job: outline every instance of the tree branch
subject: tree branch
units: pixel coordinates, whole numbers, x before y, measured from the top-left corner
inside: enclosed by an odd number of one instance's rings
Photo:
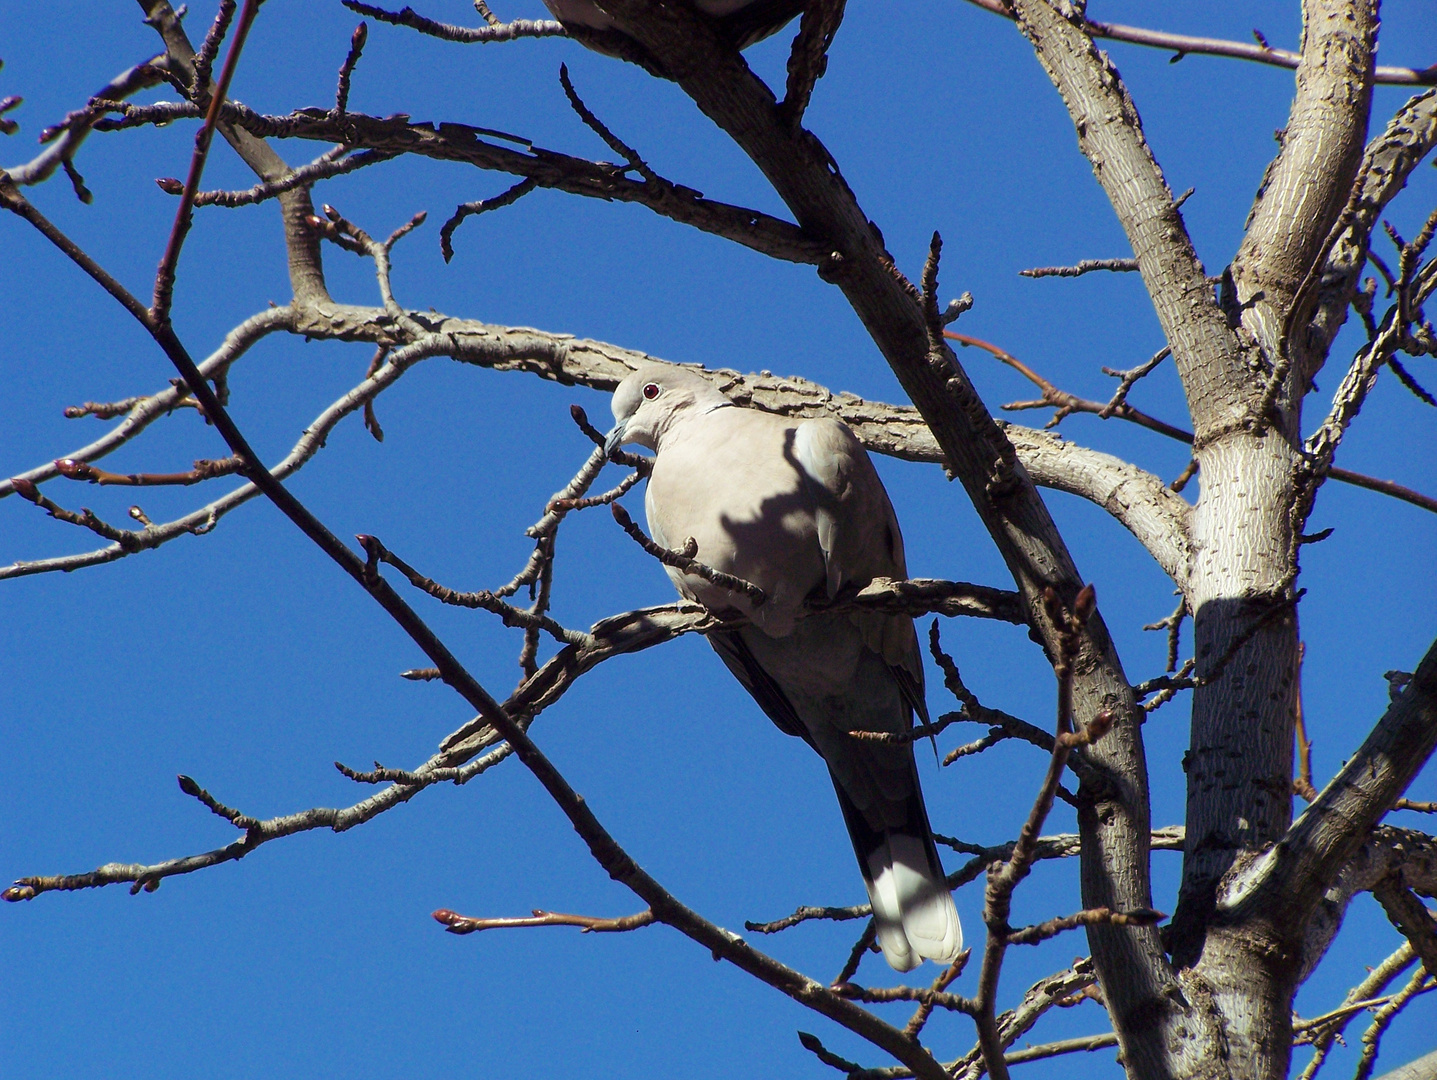
[[[1225,919],[1257,918],[1282,938],[1301,932],[1322,897],[1363,846],[1368,830],[1388,811],[1437,746],[1437,644],[1433,642],[1411,679],[1361,746],[1293,824],[1283,839],[1269,852],[1256,860],[1246,872],[1235,875],[1219,900],[1219,914]]]
[[[1265,42],[1253,43],[1179,34],[1120,24],[1099,22],[1083,18],[1082,27],[1088,36],[1173,51],[1175,62],[1190,54],[1220,56],[1296,70],[1301,60],[1301,53],[1271,47]],[[1374,72],[1374,83],[1398,85],[1420,85],[1437,83],[1437,65],[1422,69],[1380,65]],[[1015,16],[1008,0],[966,0],[975,6],[1010,19]]]
[[[354,0],[343,0],[344,6],[355,12],[392,25],[403,26],[442,40],[460,43],[479,43],[509,41],[521,38],[562,37],[569,36],[562,24],[553,20],[513,20],[507,23],[496,20],[481,28],[465,27],[439,22],[420,15],[407,6],[396,12]]]

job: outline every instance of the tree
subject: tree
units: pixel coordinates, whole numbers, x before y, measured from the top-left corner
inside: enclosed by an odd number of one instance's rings
[[[1030,277],[1136,270],[1165,347],[1124,371],[1111,401],[1087,401],[1060,388],[976,327],[985,292],[940,304],[941,241],[905,253],[839,171],[856,167],[805,127],[844,7],[814,2],[792,36],[744,55],[788,71],[765,85],[717,25],[688,7],[610,0],[632,66],[565,52],[580,74],[605,72],[660,99],[678,87],[759,170],[770,187],[739,206],[686,188],[700,156],[662,170],[561,70],[567,104],[622,162],[592,161],[491,129],[350,109],[376,48],[420,49],[418,35],[503,44],[505,63],[560,26],[529,20],[465,30],[353,3],[386,34],[354,32],[332,108],[249,109],[228,92],[266,53],[245,42],[259,4],[225,5],[197,49],[168,3],[141,3],[165,51],[121,74],[52,129],[40,155],[0,179],[12,241],[37,265],[59,252],[115,300],[180,375],[162,392],[74,406],[69,413],[124,420],[88,446],[21,474],[2,489],[103,540],[92,551],[13,563],[0,577],[79,569],[161,548],[169,582],[230,527],[223,514],[263,495],[384,610],[433,666],[409,674],[443,679],[477,713],[416,769],[341,770],[376,791],[348,808],[258,817],[225,805],[212,782],[180,778],[181,788],[243,833],[202,855],[18,880],[8,900],[126,881],[139,892],[311,829],[356,827],[444,782],[462,783],[517,755],[605,870],[644,905],[636,914],[508,918],[435,912],[456,933],[563,923],[619,933],[662,922],[726,962],[867,1040],[863,1063],[883,1053],[916,1076],[947,1075],[927,1046],[958,1040],[958,1020],[927,1026],[935,1009],[971,1015],[977,1037],[961,1068],[1003,1076],[1012,1061],[1115,1044],[1131,1076],[1286,1076],[1295,1042],[1318,1045],[1309,1076],[1354,1012],[1415,968],[1373,1021],[1357,1066],[1367,1076],[1386,1025],[1437,969],[1430,837],[1385,823],[1437,743],[1437,654],[1421,645],[1432,626],[1402,625],[1389,705],[1329,738],[1346,762],[1318,793],[1302,725],[1303,560],[1336,480],[1376,490],[1362,507],[1401,503],[1382,542],[1392,577],[1430,605],[1430,496],[1335,466],[1339,445],[1380,375],[1430,406],[1421,365],[1435,344],[1421,307],[1437,283],[1423,196],[1383,235],[1382,221],[1437,139],[1434,71],[1378,65],[1376,6],[1308,0],[1296,51],[1090,22],[1080,7],[1037,0],[975,4],[989,31],[1024,36],[1061,100],[1132,257],[1030,272]],[[446,256],[506,207],[541,189],[628,203],[776,260],[810,267],[852,310],[913,406],[883,405],[792,376],[718,370],[721,387],[751,407],[844,418],[874,452],[943,467],[960,482],[1014,589],[942,580],[879,583],[841,602],[983,618],[1025,627],[1056,675],[1056,731],[1017,718],[971,692],[934,631],[933,657],[961,708],[918,737],[977,721],[990,733],[948,755],[976,759],[969,783],[1003,775],[987,748],[1018,739],[1047,751],[998,845],[953,844],[971,856],[954,885],[986,877],[982,955],[924,987],[874,990],[855,983],[869,940],[861,934],[833,985],[807,977],[685,905],[633,856],[527,732],[531,722],[606,661],[714,627],[713,615],[672,603],[605,619],[584,633],[552,616],[564,588],[557,530],[581,529],[639,480],[644,465],[600,497],[588,495],[606,462],[597,450],[538,516],[526,565],[504,588],[463,594],[433,580],[421,530],[365,528],[356,550],[321,521],[354,518],[360,487],[295,496],[295,477],[355,413],[382,439],[379,395],[433,356],[605,391],[645,356],[634,349],[400,305],[403,253],[418,214],[380,241],[367,232],[414,189],[396,185],[359,212],[315,206],[310,191],[343,191],[411,158],[463,163],[521,178],[500,195],[464,203],[439,231]],[[1186,54],[1210,52],[1296,71],[1287,121],[1242,231],[1210,275],[1144,133],[1134,96],[1094,41],[1110,38]],[[198,133],[185,175],[158,181],[171,215],[149,302],[122,283],[107,234],[80,244],[63,216],[31,200],[63,172],[83,202],[98,181],[79,167],[101,134],[174,161],[172,126]],[[1058,526],[1040,486],[1094,502],[1130,532],[1177,589],[1164,674],[1135,683],[1072,555],[1077,529]],[[1040,387],[1042,407],[1135,422],[1192,447],[1184,484],[1046,432],[995,421],[968,360],[992,354]],[[281,206],[292,300],[244,318],[225,310],[223,344],[200,362],[185,303],[225,305],[232,251],[204,237],[219,209],[273,201]],[[299,361],[269,391],[245,390],[240,360],[275,334],[371,344],[370,366],[280,457],[274,427]],[[1332,945],[1352,898],[1370,891],[1406,939],[1333,1012],[1294,1024],[1294,997]],[[420,616],[395,582],[522,629],[521,685],[501,704],[447,646],[472,623]],[[1154,828],[1152,805],[1170,770],[1148,767],[1143,722],[1159,704],[1192,692],[1182,829]],[[159,522],[136,507],[134,529],[72,505],[65,480],[124,487],[213,486],[235,474],[244,484]],[[214,430],[184,440],[228,448],[181,473],[110,472],[97,462],[113,449],[179,450],[155,438],[161,417],[192,411]],[[998,980],[1013,947],[1084,927],[1092,957],[1041,980],[1007,1013]],[[1040,902],[1032,925],[1014,929],[1015,889],[1040,859],[1077,855],[1080,912]],[[1112,1033],[1003,1054],[1051,1009],[1091,997],[1104,1004]],[[1192,432],[1158,421],[1126,401],[1143,378],[1177,374]],[[343,271],[323,258],[326,241],[367,259],[383,303],[361,307],[334,298]],[[259,178],[255,187],[203,188],[213,133]],[[551,396],[527,404],[523,466],[561,439]],[[1183,849],[1170,923],[1155,912],[1153,849]],[[493,456],[480,471],[487,511],[516,477],[537,506],[535,475]],[[208,650],[190,647],[175,658],[182,686],[209,699],[226,692],[204,674]],[[906,525],[941,553],[957,529],[951,502]],[[581,259],[566,250],[559,259],[571,287],[621,302]],[[805,908],[760,930],[865,916],[861,908]],[[1076,833],[1038,839],[1056,797],[1072,804]],[[884,119],[924,154],[932,125],[905,113]],[[140,210],[106,221],[131,246],[145,236]],[[321,602],[334,620],[372,619],[326,589]],[[865,1004],[918,1003],[906,1028]],[[803,1044],[829,1066],[859,1070],[816,1037]],[[1391,84],[1405,101],[1373,117],[1377,86]],[[1391,619],[1405,611],[1391,581],[1375,593]],[[295,168],[294,139],[333,148]],[[1397,395],[1381,400],[1386,426],[1409,422]],[[958,660],[973,679],[971,632],[958,627]],[[1314,702],[1309,672],[1307,711],[1363,711],[1344,701]],[[1127,601],[1100,581],[1098,607],[1110,614]],[[966,561],[942,557],[945,577],[978,577]],[[580,534],[616,559],[614,530]],[[1340,666],[1329,689],[1376,672]],[[423,502],[397,484],[409,516],[426,516]],[[1183,624],[1192,620],[1193,660],[1181,664]],[[130,103],[164,84],[181,99]],[[1065,364],[1064,380],[1088,377],[1087,358]],[[84,577],[45,584],[49,603]],[[1334,614],[1331,642],[1348,633],[1350,613]],[[169,540],[215,530],[214,540],[170,547]],[[199,603],[222,634],[223,604]],[[314,69],[322,34],[301,41]],[[93,354],[100,336],[83,327],[78,340]],[[1346,368],[1323,371],[1335,348]],[[1383,283],[1361,281],[1369,261]]]

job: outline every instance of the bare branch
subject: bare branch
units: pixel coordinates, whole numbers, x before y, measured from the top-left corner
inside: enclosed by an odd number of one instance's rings
[[[1254,45],[1244,42],[1179,34],[1113,23],[1104,23],[1082,18],[1082,28],[1090,37],[1108,39],[1175,52],[1173,60],[1179,60],[1188,54],[1220,56],[1296,70],[1301,59],[1301,53],[1274,48],[1261,41]],[[1379,65],[1374,72],[1374,83],[1396,85],[1423,85],[1437,83],[1437,65],[1423,69]],[[1008,0],[966,0],[975,6],[1010,19],[1015,16]]]
[[[1135,272],[1139,269],[1137,260],[1132,258],[1112,258],[1110,259],[1092,259],[1082,260],[1071,266],[1060,266],[1042,267],[1020,270],[1018,275],[1034,279],[1054,276],[1067,278],[1078,277],[1094,271]]]
[[[500,132],[454,123],[410,123],[407,117],[379,118],[351,112],[339,118],[326,110],[300,110],[287,116],[262,116],[236,103],[227,103],[220,112],[224,121],[258,138],[299,138],[339,144],[391,156],[407,154],[466,163],[487,170],[505,172],[531,179],[539,186],[594,198],[639,203],[670,219],[724,237],[784,261],[817,264],[825,250],[796,226],[758,211],[702,198],[700,192],[666,181],[635,180],[624,175],[627,166],[620,167],[535,148],[526,140]],[[199,116],[199,111],[193,104],[113,107],[124,119],[98,122],[97,130],[112,130]],[[501,138],[516,142],[525,150],[495,144],[487,138]]]
[[[936,1007],[972,1015],[977,1007],[974,1002],[959,995],[938,991],[925,987],[911,987],[903,986],[875,989],[866,988],[852,983],[846,983],[835,987],[835,991],[845,998],[871,1003],[883,1003],[903,1001],[918,1002],[931,1008]]]
[[[168,327],[170,309],[178,262],[183,244],[192,223],[193,200],[197,193],[220,112],[250,28],[257,14],[261,0],[245,0],[218,83],[212,93],[201,129],[195,140],[194,149],[176,213],[155,277],[153,299],[149,311],[150,320],[157,326]],[[212,37],[216,50],[229,21],[227,13],[234,9],[232,4],[223,6],[215,21]],[[203,48],[195,68],[197,81],[202,85],[207,78],[205,54]]]
[[[1376,1011],[1373,1021],[1361,1039],[1363,1048],[1353,1080],[1369,1080],[1380,1046],[1380,1040],[1393,1019],[1411,1000],[1428,987],[1428,976],[1426,970],[1419,970],[1402,990]]]
[[[438,909],[432,915],[451,933],[462,935],[492,929],[549,926],[579,926],[584,933],[625,932],[651,925],[657,920],[653,911],[648,909],[630,916],[607,918],[549,912],[535,909],[531,918],[479,918],[464,916],[446,909]]]
[[[1383,908],[1389,920],[1408,940],[1429,976],[1437,971],[1437,924],[1432,914],[1399,876],[1384,879],[1373,888],[1373,894]]]
[[[722,588],[745,595],[754,607],[760,606],[768,599],[762,589],[752,583],[715,569],[695,560],[698,546],[692,537],[687,539],[682,550],[676,551],[665,548],[646,537],[618,502],[612,502],[610,507],[615,520],[633,540],[649,554],[665,565],[675,568],[682,573],[694,575]]]
[[[778,106],[783,121],[796,128],[800,125],[817,81],[824,75],[827,67],[827,53],[844,16],[845,0],[817,0],[804,5],[799,32],[793,41],[788,62],[785,96]]]
[[[1144,926],[1153,925],[1165,919],[1167,915],[1152,909],[1142,909],[1130,912],[1115,912],[1104,907],[1082,911],[1016,930],[1008,934],[1007,941],[1009,945],[1034,945],[1039,944],[1069,930],[1101,924],[1119,926]]]
[[[936,977],[930,988],[931,992],[935,994],[945,992],[964,970],[971,956],[971,950],[964,950],[948,967]],[[917,1038],[930,1017],[937,1002],[933,1000],[921,1002],[904,1029],[904,1034],[911,1038]]]
[[[1430,756],[1437,741],[1437,645],[1432,644],[1408,684],[1364,742],[1271,851],[1256,860],[1245,873],[1234,875],[1219,903],[1219,910],[1237,917],[1260,915],[1285,933],[1301,932],[1321,898],[1361,849],[1368,829],[1384,815]]]
[[[347,111],[352,76],[367,40],[367,24],[361,22],[352,33],[349,51],[339,70],[336,93],[335,112],[341,114]]]
[[[93,95],[86,107],[72,113],[59,123],[48,128],[41,134],[41,142],[50,144],[41,154],[27,163],[2,170],[9,182],[19,187],[32,186],[43,182],[72,160],[97,120],[105,114],[104,103],[119,102],[143,90],[164,82],[169,75],[165,63],[165,56],[161,54],[122,72]]]
[[[1010,1052],[1004,1056],[1006,1063],[1010,1065],[1024,1063],[1077,1052],[1089,1052],[1116,1046],[1118,1041],[1115,1033],[1107,1032],[1027,1047],[1021,1050]]]
[[[1194,442],[1193,434],[1134,408],[1118,397],[1106,404],[1074,395],[1058,387],[995,344],[947,331],[944,335],[967,346],[980,347],[1022,374],[1042,390],[1043,397],[1038,401],[1013,403],[1003,407],[1014,410],[1053,407],[1056,413],[1045,427],[1052,428],[1069,414],[1083,413],[1126,420],[1190,445]],[[1078,470],[1085,483],[1062,484],[1060,474],[1032,469],[1028,462],[1036,432],[1011,427],[1007,428],[1021,459],[1040,485],[1069,491],[1104,505],[1104,501],[1096,495],[1106,477],[1092,459],[1098,452],[1082,450]],[[1328,478],[1382,493],[1437,513],[1437,500],[1398,484],[1330,466],[1325,474]],[[1121,516],[1114,507],[1106,506],[1168,570],[1161,529],[1155,529],[1131,509]],[[1379,355],[1389,357],[1401,339],[1400,330],[1389,330],[1379,349]],[[1166,489],[1176,495],[1197,470],[1196,458],[1182,476]],[[1383,366],[1378,355],[1365,350],[1358,354],[1364,370]],[[1133,471],[1147,489],[1150,474],[1118,462]],[[1343,385],[1347,399],[1364,384],[1357,382]],[[1157,501],[1149,494],[1146,501]]]
[[[975,1019],[983,1060],[993,1080],[1007,1080],[1002,1041],[994,1012],[999,973],[1012,930],[1009,923],[1013,890],[1028,874],[1035,858],[1040,830],[1052,805],[1071,750],[1075,744],[1073,722],[1074,665],[1086,624],[1097,606],[1093,586],[1087,584],[1078,595],[1071,610],[1065,609],[1052,589],[1044,596],[1050,621],[1060,628],[1059,647],[1054,658],[1054,672],[1058,686],[1055,742],[1046,776],[1008,860],[990,866],[985,890],[984,921],[988,931],[980,974]],[[1111,714],[1099,713],[1082,733],[1095,740],[1111,727]]]
[[[109,472],[71,458],[56,460],[55,465],[58,472],[67,478],[107,486],[188,486],[221,476],[235,474],[243,464],[236,456],[218,460],[197,459],[189,472],[162,474],[150,474],[142,473],[120,474]]]
[[[505,24],[496,20],[481,28],[465,27],[439,22],[420,15],[407,6],[396,12],[354,0],[343,0],[345,6],[355,12],[392,25],[403,26],[442,40],[461,43],[478,43],[508,41],[521,38],[564,37],[569,35],[560,22],[550,20],[514,20]]]
[[[441,585],[422,575],[402,559],[392,553],[375,537],[361,534],[358,539],[368,558],[367,571],[372,574],[377,572],[377,564],[381,562],[395,567],[414,586],[446,604],[474,609],[482,609],[498,615],[506,626],[545,631],[562,645],[587,645],[592,640],[590,635],[566,628],[547,616],[522,610],[503,601],[487,590],[470,593],[459,592]]]
[[[391,160],[399,154],[392,152],[368,151],[351,154],[348,148],[341,147],[324,154],[311,163],[287,171],[277,179],[263,182],[243,191],[212,190],[197,193],[194,202],[195,207],[214,205],[230,208],[253,205],[298,189],[307,187],[317,181],[347,174],[368,166]]]
[[[472,201],[460,205],[442,227],[440,233],[441,253],[446,263],[453,259],[452,235],[460,224],[469,217],[478,215],[513,204],[538,186],[536,181],[531,178],[525,178],[498,195],[488,199]]]

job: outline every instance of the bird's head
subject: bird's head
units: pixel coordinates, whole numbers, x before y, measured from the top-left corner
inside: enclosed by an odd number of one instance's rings
[[[614,391],[612,409],[616,424],[606,436],[605,449],[607,453],[627,443],[636,443],[650,450],[658,450],[660,441],[677,418],[734,405],[731,401],[703,377],[689,369],[667,364],[652,364],[639,368],[624,379]]]

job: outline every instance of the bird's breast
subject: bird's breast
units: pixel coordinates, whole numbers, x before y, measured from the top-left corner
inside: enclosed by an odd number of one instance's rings
[[[681,590],[713,608],[732,606],[751,614],[760,626],[780,636],[789,632],[806,595],[825,580],[825,568],[815,523],[813,499],[791,454],[792,429],[760,414],[758,424],[738,409],[712,414],[710,423],[689,425],[681,438],[664,441],[656,457],[645,498],[650,530],[665,547],[681,548],[690,536],[698,543],[698,561],[758,585],[768,596],[762,610],[755,610],[742,598],[689,574],[676,582]]]

